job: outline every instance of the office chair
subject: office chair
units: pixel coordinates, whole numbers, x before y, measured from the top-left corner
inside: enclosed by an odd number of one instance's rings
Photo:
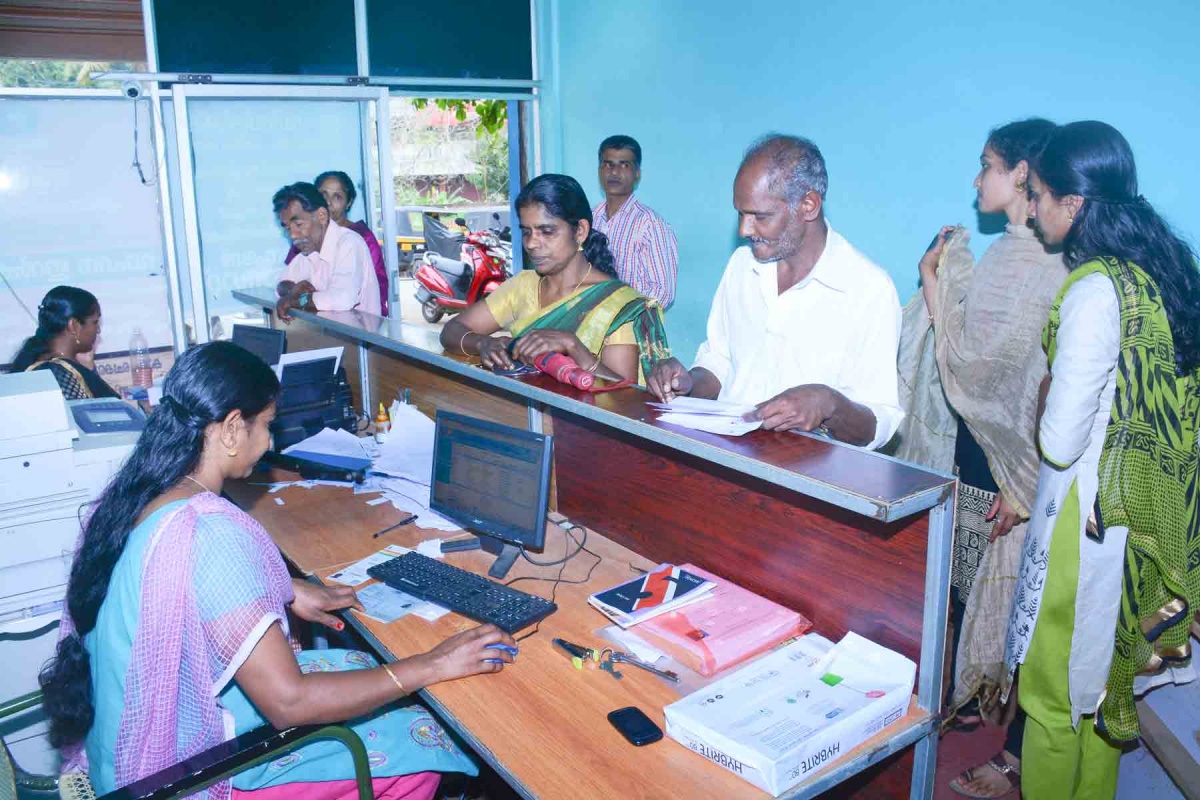
[[[366,749],[355,732],[344,725],[307,725],[278,730],[270,726],[264,726],[225,742],[164,770],[98,798],[84,773],[71,773],[60,777],[27,775],[14,764],[6,746],[0,741],[0,800],[17,800],[16,782],[19,775],[23,787],[35,793],[57,790],[62,800],[165,800],[195,793],[245,770],[279,757],[315,740],[332,739],[342,742],[350,752],[353,761],[359,800],[373,800],[372,782]],[[37,707],[42,703],[42,692],[33,692],[0,704],[0,720]]]

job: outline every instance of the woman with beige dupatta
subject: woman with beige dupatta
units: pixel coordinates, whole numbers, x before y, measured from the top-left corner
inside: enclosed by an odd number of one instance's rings
[[[926,463],[937,458],[928,440],[935,437],[947,460],[951,451],[960,482],[952,565],[951,615],[956,626],[952,692],[948,700],[950,725],[968,731],[987,721],[1004,725],[1016,705],[1000,706],[998,696],[1008,619],[1029,511],[1036,495],[1038,464],[1034,435],[1038,390],[1047,369],[1040,338],[1050,307],[1067,274],[1061,255],[1047,253],[1028,222],[1027,182],[1030,162],[1055,125],[1045,120],[1033,119],[1003,125],[990,133],[975,182],[980,214],[1005,214],[1006,229],[975,265],[965,227],[944,227],[920,263],[923,298],[913,298],[921,313],[906,314],[905,338],[920,337],[931,354],[925,358],[924,392],[913,401],[913,421],[897,455]],[[1004,752],[957,777],[951,785],[957,793],[978,798],[1001,797],[1018,788],[1021,720],[1011,725]],[[929,409],[941,400],[942,392],[927,390],[939,383],[950,409]]]

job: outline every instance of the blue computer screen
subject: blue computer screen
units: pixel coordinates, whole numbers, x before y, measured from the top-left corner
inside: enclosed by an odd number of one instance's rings
[[[538,550],[543,547],[548,506],[552,444],[551,436],[447,412],[438,412],[436,419],[433,473],[431,484],[431,509],[476,532]]]

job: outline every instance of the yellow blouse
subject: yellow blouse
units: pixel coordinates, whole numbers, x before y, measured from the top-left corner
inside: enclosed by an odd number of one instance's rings
[[[534,270],[524,270],[504,282],[491,294],[486,297],[485,301],[489,310],[501,328],[506,329],[515,321],[539,312],[539,286],[540,278]],[[605,338],[605,345],[637,345],[632,323],[627,323]],[[582,287],[573,292],[571,296],[581,291]]]

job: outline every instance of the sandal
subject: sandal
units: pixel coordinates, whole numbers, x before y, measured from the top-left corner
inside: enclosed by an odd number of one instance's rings
[[[978,800],[990,800],[1006,796],[1014,791],[1020,789],[1020,769],[1008,764],[1002,753],[997,753],[984,764],[977,767],[970,768],[951,781],[950,788],[959,795]],[[1008,787],[995,794],[982,794],[973,792],[965,788],[965,785],[981,777],[980,770],[989,769],[1004,777],[1008,783]]]

